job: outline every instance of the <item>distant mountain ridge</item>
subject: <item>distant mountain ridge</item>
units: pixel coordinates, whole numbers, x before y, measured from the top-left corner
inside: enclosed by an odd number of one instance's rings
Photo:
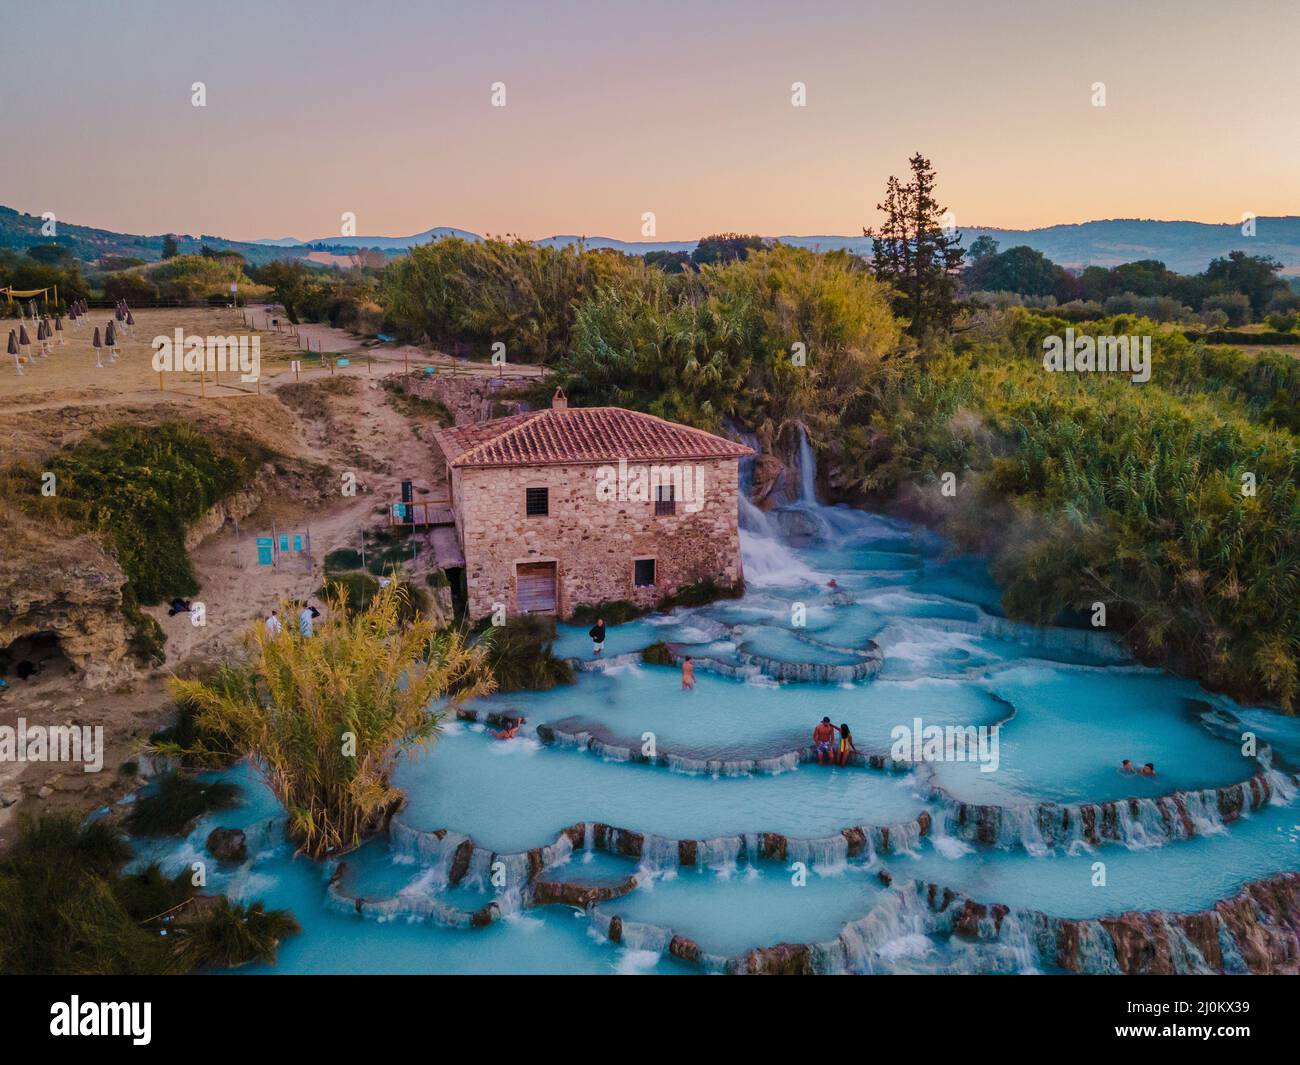
[[[1179,273],[1199,273],[1214,259],[1235,250],[1269,256],[1283,263],[1284,272],[1300,275],[1300,216],[1262,216],[1255,220],[1255,236],[1245,236],[1239,223],[1218,224],[1144,219],[1109,219],[1023,230],[981,226],[962,227],[965,247],[984,234],[999,242],[1001,250],[1020,245],[1030,246],[1060,265],[1078,269],[1091,265],[1107,267],[1144,259],[1157,259]],[[563,247],[583,243],[590,249],[608,248],[639,256],[652,251],[693,251],[698,241],[626,241],[600,236],[555,235],[534,241],[541,246]],[[323,238],[303,244],[351,247],[377,247],[385,250],[408,249],[440,235],[451,234],[472,240],[483,238],[463,230],[432,229],[409,237]],[[870,255],[871,239],[861,236],[825,235],[782,235],[772,238],[791,245],[827,251],[845,249],[860,255]]]
[[[1262,216],[1255,220],[1255,236],[1245,236],[1239,223],[1218,224],[1142,219],[1111,219],[1022,230],[980,226],[962,227],[965,247],[984,234],[999,242],[1001,250],[1025,244],[1063,266],[1079,269],[1088,265],[1111,266],[1143,259],[1157,259],[1179,273],[1198,273],[1212,260],[1235,250],[1272,257],[1282,263],[1284,273],[1300,277],[1300,216]],[[452,227],[436,227],[408,236],[332,236],[305,241],[290,236],[242,242],[209,235],[174,235],[181,253],[197,253],[204,244],[213,249],[237,251],[255,265],[278,259],[305,259],[314,250],[372,248],[393,256],[435,239],[453,236],[468,240],[484,239],[473,232]],[[20,251],[37,244],[56,243],[69,248],[76,257],[88,262],[110,255],[137,257],[151,262],[160,258],[166,234],[141,236],[58,221],[57,237],[47,237],[41,234],[42,218],[0,206],[0,247]],[[626,241],[600,236],[569,235],[548,236],[534,242],[542,246],[565,247],[583,243],[591,249],[608,248],[636,256],[653,251],[692,252],[698,241]],[[861,236],[827,235],[782,235],[772,238],[791,245],[827,251],[845,249],[860,255],[870,255],[871,239]]]

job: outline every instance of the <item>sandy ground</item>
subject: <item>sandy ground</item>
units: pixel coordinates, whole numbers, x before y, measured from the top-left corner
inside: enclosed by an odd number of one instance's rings
[[[200,627],[185,613],[169,617],[165,606],[145,608],[159,621],[167,638],[165,665],[110,693],[81,690],[55,670],[15,686],[0,699],[0,724],[13,724],[21,714],[29,725],[59,723],[104,724],[107,751],[103,771],[91,774],[64,763],[0,763],[0,848],[12,839],[16,815],[55,809],[85,810],[114,800],[137,782],[119,769],[172,714],[165,680],[238,653],[246,631],[282,600],[313,600],[323,581],[323,558],[337,547],[357,547],[364,529],[385,525],[387,504],[399,498],[402,479],[414,480],[417,499],[444,493],[433,463],[433,422],[403,413],[380,383],[384,376],[427,365],[457,366],[461,373],[496,374],[498,368],[461,362],[424,348],[366,347],[361,339],[325,326],[303,326],[296,337],[271,325],[276,308],[255,308],[247,312],[226,309],[142,310],[133,333],[122,338],[120,360],[97,370],[87,328],[68,331],[65,344],[18,375],[0,365],[0,442],[15,447],[39,435],[47,447],[64,446],[97,425],[146,410],[151,418],[174,417],[243,428],[261,426],[279,452],[323,468],[338,487],[338,497],[300,499],[274,493],[236,526],[230,521],[190,552],[207,618]],[[248,330],[250,321],[261,337],[262,389],[188,374],[169,375],[162,390],[152,366],[152,337],[181,328],[196,335],[234,335]],[[257,538],[275,532],[310,541],[310,554],[291,554],[274,568],[257,564]],[[435,562],[428,535],[418,536],[419,560],[407,567],[407,578],[420,584]],[[343,353],[351,364],[331,367],[300,353],[308,338],[327,353]],[[344,495],[345,474],[355,475],[356,495]],[[535,366],[508,366],[505,373],[539,373]],[[288,367],[294,357],[304,362],[298,374]]]
[[[432,366],[477,374],[513,373],[538,374],[535,366],[510,364],[500,368],[457,360],[438,352],[413,345],[373,345],[342,330],[307,323],[294,328],[277,308],[259,306],[247,309],[163,309],[138,311],[135,328],[119,337],[120,356],[113,362],[102,352],[98,368],[91,337],[98,326],[102,335],[112,316],[107,310],[93,310],[80,328],[64,321],[64,344],[52,341],[49,356],[31,354],[19,375],[13,356],[0,354],[0,410],[32,409],[59,404],[105,401],[113,403],[164,392],[206,397],[237,396],[274,388],[291,380],[308,380],[331,373],[314,355],[320,353],[348,358],[352,364],[333,372],[381,376],[386,372]],[[261,378],[259,384],[242,383],[235,373],[158,373],[153,369],[154,337],[172,337],[178,327],[187,335],[205,336],[256,335],[260,338]],[[18,320],[0,318],[0,352],[5,351],[9,329],[17,332]],[[34,343],[35,326],[28,320],[26,329]],[[302,363],[298,374],[290,369],[293,359]]]

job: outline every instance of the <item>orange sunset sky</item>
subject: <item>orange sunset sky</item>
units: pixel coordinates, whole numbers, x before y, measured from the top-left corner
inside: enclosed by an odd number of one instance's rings
[[[342,212],[355,212],[359,235],[404,235],[439,225],[535,238],[563,232],[640,240],[642,212],[655,212],[658,240],[688,240],[723,229],[774,235],[853,234],[874,221],[884,182],[917,149],[931,157],[957,224],[1024,228],[1114,216],[1237,222],[1246,210],[1260,215],[1300,213],[1300,141],[1294,126],[1300,77],[1300,5],[1292,2],[925,2],[692,2],[220,3],[84,2],[31,5],[7,22],[0,88],[8,132],[0,204],[122,231],[204,233],[239,239],[336,236]],[[806,83],[807,107],[790,104],[795,81]],[[191,85],[206,85],[207,106],[191,106]],[[1092,105],[1092,83],[1105,82],[1107,106]],[[506,85],[506,107],[491,106],[495,82]]]

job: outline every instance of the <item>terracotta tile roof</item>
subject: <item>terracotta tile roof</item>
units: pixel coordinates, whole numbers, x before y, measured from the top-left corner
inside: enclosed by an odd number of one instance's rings
[[[557,409],[551,408],[438,431],[435,436],[450,466],[465,468],[597,463],[626,461],[684,461],[723,458],[742,458],[753,453],[750,448],[719,436],[643,413],[615,407]]]

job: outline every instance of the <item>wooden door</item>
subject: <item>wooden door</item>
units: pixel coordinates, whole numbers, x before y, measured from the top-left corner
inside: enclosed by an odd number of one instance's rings
[[[556,582],[557,574],[555,562],[519,564],[516,568],[516,594],[518,611],[526,613],[554,613],[556,609]]]

